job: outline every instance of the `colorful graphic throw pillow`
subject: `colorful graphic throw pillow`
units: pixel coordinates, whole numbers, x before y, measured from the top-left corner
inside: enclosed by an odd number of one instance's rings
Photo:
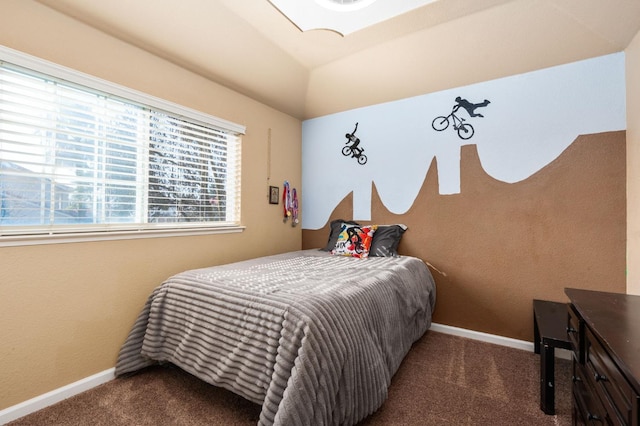
[[[349,225],[351,224],[343,224],[335,246],[331,253],[332,254],[337,255],[350,256],[360,258],[366,258],[369,256],[369,252],[374,234],[377,227],[376,225],[370,226]]]
[[[328,241],[326,245],[322,250],[326,251],[328,252],[332,250],[335,246],[343,224],[356,225],[360,226],[360,224],[356,222],[341,219],[337,219],[330,222],[330,231]]]

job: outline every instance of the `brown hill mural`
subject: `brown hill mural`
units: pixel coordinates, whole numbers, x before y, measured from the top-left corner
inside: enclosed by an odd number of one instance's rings
[[[625,293],[626,254],[626,162],[625,131],[580,136],[553,162],[526,180],[512,184],[496,181],[482,169],[475,145],[463,146],[461,154],[461,194],[443,195],[438,194],[437,167],[435,160],[428,172],[421,191],[411,209],[403,215],[392,214],[382,204],[374,186],[372,202],[372,222],[378,224],[405,223],[408,227],[399,248],[400,254],[416,256],[430,263],[437,283],[437,302],[433,322],[504,336],[532,341],[532,299],[566,301],[563,288],[572,287]],[[303,248],[321,247],[326,244],[329,229],[327,224],[322,230],[303,230]],[[352,219],[352,193],[335,208],[330,219]]]

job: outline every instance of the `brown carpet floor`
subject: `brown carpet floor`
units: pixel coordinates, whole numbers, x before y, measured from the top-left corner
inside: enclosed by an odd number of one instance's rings
[[[378,411],[363,421],[359,426],[401,425],[571,425],[570,361],[556,359],[556,415],[545,415],[539,408],[539,356],[529,352],[430,331],[413,346],[394,378],[389,390],[389,398]],[[260,407],[229,392],[209,385],[174,367],[153,367],[127,378],[117,379],[10,423],[9,426],[145,425],[257,425]]]

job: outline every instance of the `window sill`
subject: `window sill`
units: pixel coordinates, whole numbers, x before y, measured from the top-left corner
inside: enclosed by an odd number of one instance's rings
[[[135,230],[111,231],[77,233],[26,235],[4,236],[0,237],[0,247],[54,244],[86,242],[152,238],[194,236],[233,233],[239,233],[244,231],[245,226],[236,225],[238,226],[187,228],[165,229]]]

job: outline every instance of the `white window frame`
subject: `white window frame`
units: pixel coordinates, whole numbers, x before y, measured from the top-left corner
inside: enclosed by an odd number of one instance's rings
[[[0,45],[0,61],[12,64],[92,89],[103,92],[174,115],[184,119],[234,133],[240,136],[245,134],[246,126],[238,124],[168,101],[50,62]],[[64,243],[90,241],[148,238],[242,232],[245,227],[241,225],[238,217],[238,221],[231,224],[199,223],[172,223],[165,226],[153,226],[147,227],[142,224],[124,224],[120,226],[108,225],[104,227],[89,228],[78,231],[73,229],[68,231],[60,230],[52,232],[33,234],[14,234],[0,235],[0,247],[11,246]],[[240,205],[240,187],[231,197],[237,198],[239,213]],[[235,164],[239,167],[240,159]]]

